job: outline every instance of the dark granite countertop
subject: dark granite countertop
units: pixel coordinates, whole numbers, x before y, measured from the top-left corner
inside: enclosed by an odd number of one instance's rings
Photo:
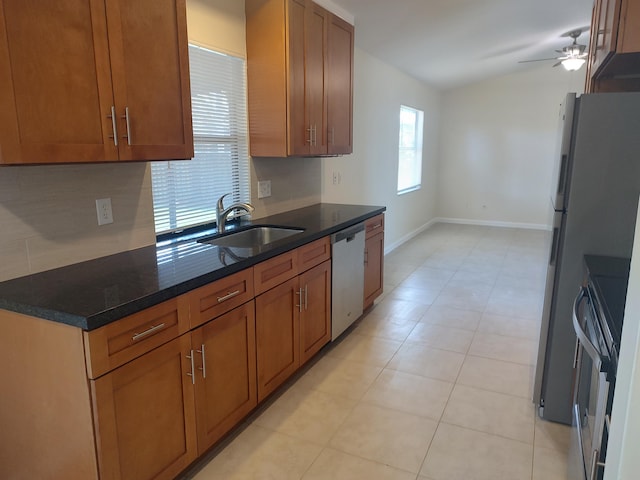
[[[608,326],[611,332],[616,350],[620,345],[630,266],[630,258],[589,255],[585,255],[584,260],[590,282],[595,290],[595,294],[602,309]]]
[[[304,228],[303,232],[255,249],[229,249],[198,243],[193,239],[181,241],[167,242],[63,267],[7,281],[0,283],[0,308],[91,330],[219,279],[277,255],[323,237],[360,222],[385,211],[386,207],[332,204],[318,204],[307,207],[252,220],[246,224],[272,225]]]

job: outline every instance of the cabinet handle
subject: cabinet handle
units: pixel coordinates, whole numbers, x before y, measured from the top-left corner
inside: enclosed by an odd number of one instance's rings
[[[303,308],[302,301],[302,288],[300,288],[296,293],[299,297],[299,303],[295,305],[295,306],[299,308],[299,312],[302,312],[302,306]]]
[[[236,291],[228,293],[228,294],[221,297],[217,297],[218,304],[219,303],[221,303],[236,296],[240,294],[240,290],[236,290]]]
[[[153,326],[146,330],[140,333],[135,333],[132,337],[132,341],[136,341],[140,340],[145,337],[152,334],[165,327],[165,323],[161,323],[161,324],[154,326]]]
[[[305,310],[308,310],[308,285],[305,285],[304,294],[304,298]]]
[[[382,224],[380,223],[373,225],[371,229],[372,230],[374,230],[382,227]]]
[[[117,148],[118,144],[118,142],[117,127],[116,120],[115,107],[111,105],[111,115],[108,115],[107,118],[111,118],[112,122],[113,137],[110,136],[110,138],[113,138],[114,144]]]
[[[305,130],[308,132],[309,132],[309,137],[306,141],[306,143],[309,143],[311,147],[312,145],[313,147],[313,127],[310,126],[310,127]]]
[[[198,351],[196,352],[201,354],[202,363],[202,367],[198,367],[200,368],[198,369],[202,371],[202,377],[206,379],[206,367],[205,348],[205,344],[201,344],[201,350],[196,350]]]
[[[129,108],[125,106],[125,115],[120,118],[122,118],[126,120],[126,124],[127,134],[123,136],[123,138],[127,138],[127,140],[129,147],[132,143],[131,134],[130,122],[129,113]]]
[[[317,127],[315,124],[313,127],[313,145],[316,146],[317,146]]]
[[[187,372],[187,375],[191,377],[192,381],[192,384],[195,385],[195,374],[194,357],[194,353],[193,348],[191,351],[190,349],[190,354],[185,357],[190,360],[191,369],[191,373]]]

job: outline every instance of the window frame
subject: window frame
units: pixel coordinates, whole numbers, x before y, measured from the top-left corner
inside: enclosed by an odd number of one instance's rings
[[[421,189],[422,181],[423,147],[424,125],[424,111],[416,108],[401,104],[399,115],[398,154],[397,177],[396,191],[398,196]],[[405,132],[403,126],[407,124],[403,121],[403,114],[411,114],[415,116],[412,127],[412,133]],[[407,146],[406,142],[409,136],[413,138],[411,140]],[[411,164],[407,165],[410,156]],[[409,177],[410,183],[406,182]]]
[[[168,160],[151,163],[154,221],[154,225],[157,241],[215,225],[216,200],[224,194],[231,193],[225,203],[250,202],[250,172],[248,144],[248,131],[246,59],[189,41],[190,72],[194,149],[194,158],[190,160]],[[180,212],[179,204],[184,207]]]

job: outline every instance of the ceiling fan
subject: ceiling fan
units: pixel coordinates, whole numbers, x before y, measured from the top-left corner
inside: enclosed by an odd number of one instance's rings
[[[567,71],[574,71],[580,69],[585,62],[588,55],[585,45],[579,44],[577,42],[577,38],[581,35],[582,31],[580,28],[566,33],[562,36],[572,37],[573,41],[570,45],[565,47],[561,50],[556,50],[561,56],[551,58],[531,60],[521,61],[517,63],[526,63],[553,60],[560,60],[552,66],[555,67],[562,65]]]

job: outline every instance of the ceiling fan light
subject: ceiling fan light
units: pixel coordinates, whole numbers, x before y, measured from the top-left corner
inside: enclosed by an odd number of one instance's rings
[[[569,58],[562,60],[562,64],[564,68],[568,71],[575,71],[580,69],[585,62],[585,59],[579,58]]]

